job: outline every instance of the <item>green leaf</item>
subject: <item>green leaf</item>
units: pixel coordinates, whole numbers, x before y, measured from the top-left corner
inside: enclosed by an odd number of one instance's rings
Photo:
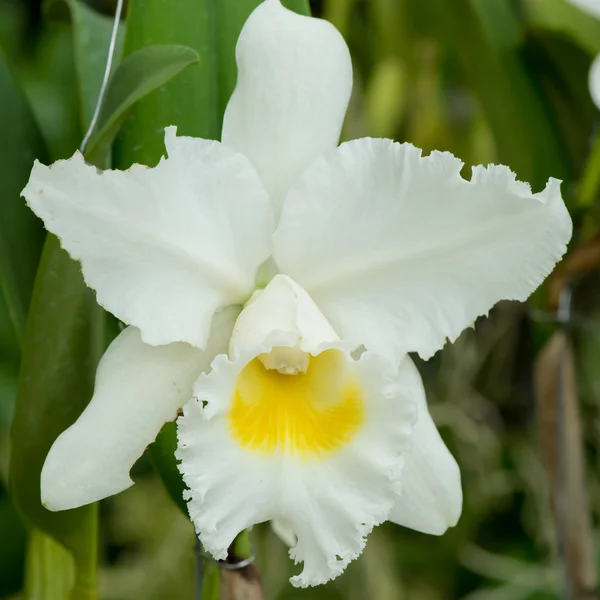
[[[170,125],[178,126],[178,134],[217,139],[220,129],[218,118],[217,64],[214,51],[216,31],[215,27],[216,3],[212,0],[130,0],[127,18],[124,45],[124,57],[129,56],[139,49],[154,45],[171,44],[185,45],[196,51],[200,57],[200,63],[192,66],[136,104],[120,131],[114,149],[114,163],[119,168],[127,168],[135,162],[154,166],[164,153],[164,128]]]
[[[53,20],[72,22],[75,57],[75,63],[77,74],[80,101],[81,123],[82,132],[87,130],[92,118],[101,86],[106,66],[107,52],[113,27],[113,18],[98,13],[79,1],[75,0],[50,0],[45,6],[47,16]],[[115,57],[119,57],[121,51],[124,28],[120,24],[115,49]],[[115,60],[112,67],[113,72],[119,62]]]
[[[240,32],[250,13],[260,4],[263,0],[221,0],[218,4],[219,35],[217,36],[218,76],[219,115],[223,115],[227,104],[235,86],[237,77],[237,71],[235,59],[235,48]]]
[[[95,584],[97,508],[93,505],[69,511],[49,512],[40,503],[40,472],[47,454],[56,437],[77,419],[91,398],[96,364],[104,346],[101,309],[96,304],[92,292],[84,285],[79,265],[70,259],[53,236],[48,236],[43,252],[35,284],[23,348],[21,372],[17,401],[11,435],[10,487],[15,504],[29,522],[58,541],[73,553],[76,567],[76,585],[74,598],[92,597]]]
[[[60,600],[68,598],[74,582],[74,570],[73,559],[69,552],[50,537],[35,529],[30,532],[27,551],[25,586],[25,600]]]
[[[600,194],[600,134],[596,133],[592,147],[582,176],[579,183],[578,195],[578,206],[591,210],[597,205]],[[597,221],[597,215],[594,215]]]
[[[294,11],[301,15],[310,16],[311,14],[309,0],[282,0],[282,4],[289,9]]]
[[[19,196],[27,181],[35,157],[46,158],[46,152],[41,136],[26,101],[9,68],[5,57],[0,49],[0,96],[2,103],[0,114],[0,130],[2,134],[2,143],[0,147],[0,286],[14,332],[14,340],[21,341],[24,333],[26,316],[36,271],[44,238],[44,229]],[[18,354],[18,345],[14,342],[14,353]]]
[[[177,439],[176,426],[175,422],[170,422],[165,424],[155,440],[149,447],[151,460],[155,468],[160,475],[163,482],[170,496],[184,514],[188,514],[186,503],[183,497],[183,493],[186,488],[176,463],[175,457],[175,453],[177,446]]]
[[[549,176],[567,179],[568,173],[562,147],[553,119],[546,102],[529,73],[520,54],[523,31],[510,3],[484,0],[457,0],[449,4],[446,0],[427,0],[426,5],[431,15],[435,16],[440,36],[448,36],[448,42],[458,55],[468,82],[480,101],[487,120],[493,131],[500,162],[509,165],[517,174],[520,179],[530,182],[535,189],[543,188]]]
[[[528,26],[561,33],[575,41],[591,55],[600,54],[600,21],[591,17],[565,0],[523,0],[522,5],[525,18]]]
[[[5,493],[2,485],[0,483],[0,530],[2,534],[2,544],[0,544],[0,598],[7,598],[18,592],[22,588],[24,557],[26,541],[26,532],[17,512]]]
[[[561,139],[565,156],[570,171],[578,177],[584,166],[589,149],[590,135],[594,128],[597,111],[591,100],[588,84],[588,75],[591,61],[589,55],[569,38],[558,33],[535,29],[529,32],[527,41],[526,54],[532,78],[544,95],[552,111],[553,121]]]
[[[97,598],[96,571],[97,545],[97,507],[93,505],[70,511],[55,513],[47,511],[40,503],[40,472],[48,451],[57,436],[76,420],[91,398],[96,364],[104,347],[104,314],[95,302],[92,292],[84,285],[79,265],[71,260],[53,237],[48,236],[37,274],[24,338],[18,395],[11,435],[10,486],[15,505],[24,517],[37,531],[33,536],[28,559],[28,582],[30,597],[65,598],[64,582],[73,577],[70,597],[74,600],[87,600]],[[82,125],[89,121],[97,99],[106,60],[111,20],[101,16],[73,0],[66,0],[49,7],[49,11],[66,10],[73,23]],[[68,561],[60,560],[61,550],[44,536],[50,536],[73,554]],[[48,576],[61,587],[61,592],[46,580]],[[40,587],[45,590],[45,596],[37,596]],[[32,155],[28,160],[27,173],[31,167]],[[39,152],[37,158],[47,159]]]
[[[91,138],[86,153],[88,160],[95,164],[99,164],[107,154],[113,141],[128,113],[135,103],[170,80],[188,66],[199,61],[198,53],[189,47],[174,45],[163,45],[161,46],[150,46],[139,50],[126,57],[116,70],[109,83],[97,124],[96,131]]]
[[[202,600],[221,600],[221,586],[220,584],[221,574],[219,565],[216,562],[208,560],[210,561],[204,561],[202,566],[203,572],[202,595]]]

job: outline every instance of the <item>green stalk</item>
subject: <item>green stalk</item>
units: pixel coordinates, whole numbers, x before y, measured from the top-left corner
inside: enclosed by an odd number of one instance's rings
[[[58,600],[67,598],[73,585],[75,568],[71,553],[49,536],[34,528],[29,535],[26,562],[25,585],[25,600]]]
[[[202,600],[221,600],[220,585],[220,576],[221,578],[220,568],[217,562],[210,560],[206,560],[202,566],[203,570],[202,591]]]
[[[236,537],[232,545],[233,553],[237,559],[245,559],[249,558],[252,554],[252,550],[249,530],[244,530]]]
[[[579,186],[576,195],[575,207],[583,212],[583,219],[580,236],[582,240],[588,240],[598,232],[598,225],[600,222],[600,215],[597,207],[600,194],[600,133],[596,133],[586,164],[579,182]]]
[[[97,581],[98,537],[98,507],[96,502],[86,514],[86,518],[81,527],[81,536],[88,541],[85,551],[81,551],[77,558],[75,573],[75,580],[73,588],[70,595],[70,600],[99,600]]]

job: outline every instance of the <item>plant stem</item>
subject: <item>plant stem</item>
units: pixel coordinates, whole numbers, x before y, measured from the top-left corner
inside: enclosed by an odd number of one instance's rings
[[[30,533],[28,542],[25,581],[25,600],[66,600],[73,585],[75,576],[74,571],[74,562],[70,553],[61,545],[49,536],[37,529],[33,529]]]
[[[98,535],[98,511],[97,504],[92,504],[92,510],[88,511],[88,517],[84,522],[82,529],[84,530],[83,539],[86,540],[85,548],[82,548],[78,555],[75,572],[75,582],[70,596],[70,600],[98,600],[97,577]]]

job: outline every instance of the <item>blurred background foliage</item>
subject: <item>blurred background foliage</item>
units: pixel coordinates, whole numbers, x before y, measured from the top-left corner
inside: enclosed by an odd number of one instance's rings
[[[355,67],[355,87],[343,137],[388,137],[430,150],[448,150],[465,160],[465,177],[473,164],[506,163],[538,192],[550,175],[563,180],[563,192],[576,226],[570,253],[596,239],[599,212],[598,113],[588,94],[587,75],[591,60],[600,50],[600,24],[563,0],[317,0],[311,3],[312,13],[334,22],[349,44]],[[287,581],[293,569],[284,546],[265,525],[257,527],[252,535],[268,599],[547,600],[561,597],[561,579],[547,478],[540,450],[533,376],[537,354],[555,330],[547,285],[528,306],[503,303],[422,368],[433,417],[461,467],[465,497],[464,512],[458,526],[439,539],[387,524],[372,533],[364,553],[338,580],[318,589],[294,590]],[[47,162],[71,155],[81,142],[100,83],[114,0],[88,0],[68,19],[40,0],[0,0],[0,268],[3,274],[0,298],[0,598],[63,598],[60,581],[55,592],[44,591],[44,572],[69,558],[56,553],[54,565],[39,566],[55,542],[25,525],[8,494],[9,431],[14,412],[27,311],[44,238],[38,224],[27,212],[19,196],[35,157]],[[99,597],[108,600],[193,598],[195,586],[194,532],[189,522],[169,497],[152,466],[161,460],[155,447],[153,461],[148,452],[134,467],[136,486],[99,504]],[[573,304],[576,319],[572,331],[584,451],[595,542],[600,536],[600,281],[589,264],[578,271]],[[114,148],[114,164],[156,160],[162,151],[151,138],[140,152],[128,140],[142,139],[146,113],[161,122],[160,102],[150,95],[129,117]],[[222,79],[214,109],[189,125],[198,135],[217,136],[227,93],[233,84],[231,53],[224,52],[215,76]],[[147,43],[188,43],[203,57],[202,22],[190,25],[188,42],[172,34],[170,21],[155,40],[143,27],[127,33],[123,49],[126,55]],[[242,24],[249,1],[221,3]],[[188,70],[175,77],[168,92],[191,85]],[[102,340],[95,345],[101,349],[118,329],[108,318]],[[148,21],[147,0],[133,0],[131,8]],[[541,377],[555,378],[555,366],[546,366]],[[234,42],[225,36],[217,41],[228,49]],[[87,302],[79,297],[68,317]]]

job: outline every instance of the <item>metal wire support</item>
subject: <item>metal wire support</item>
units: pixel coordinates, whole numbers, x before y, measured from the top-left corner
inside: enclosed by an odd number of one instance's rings
[[[220,568],[226,570],[232,570],[230,571],[240,570],[248,566],[254,562],[255,558],[255,554],[253,552],[248,558],[240,560],[240,561],[233,563],[222,561],[216,561]]]
[[[116,46],[116,42],[118,30],[123,8],[124,0],[117,0],[113,24],[105,69],[103,79],[98,97],[93,115],[87,131],[81,143],[79,150],[83,153],[97,123],[109,80]]]
[[[573,293],[571,284],[569,282],[561,292],[559,298],[559,303],[556,315],[557,322],[565,326],[571,324],[572,310],[572,299]]]
[[[204,580],[204,562],[211,562],[215,564],[221,569],[229,571],[234,571],[243,569],[247,567],[255,561],[256,556],[254,552],[248,557],[236,562],[231,562],[215,560],[212,556],[203,551],[198,538],[196,537],[194,549],[196,558],[196,591],[195,600],[202,600]]]
[[[577,315],[571,314],[568,323],[570,329],[574,329],[591,332],[600,332],[600,322],[587,318],[581,317]],[[539,309],[531,308],[528,312],[529,317],[534,321],[538,323],[555,323],[564,324],[559,318],[557,312],[544,311]]]

